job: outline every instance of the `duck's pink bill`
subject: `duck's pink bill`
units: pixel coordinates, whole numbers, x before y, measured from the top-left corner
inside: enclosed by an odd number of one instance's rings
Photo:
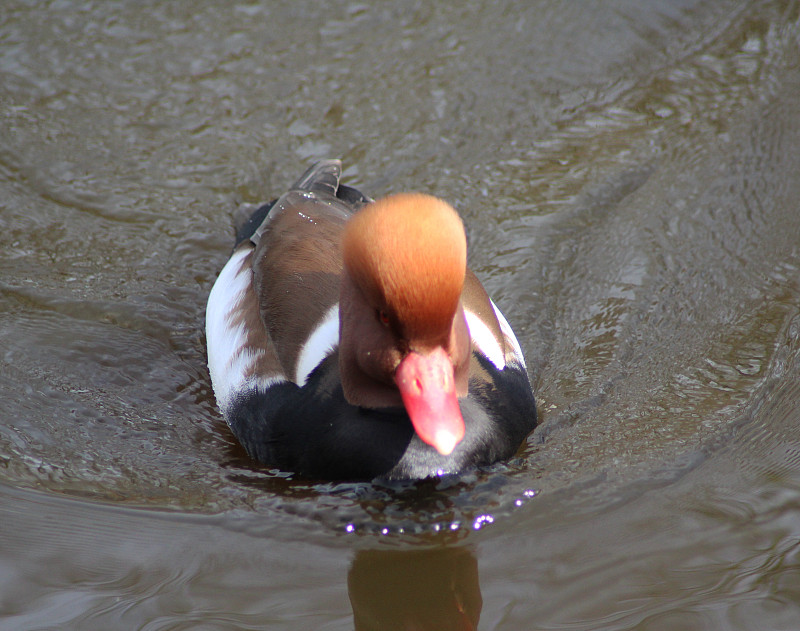
[[[411,352],[402,361],[395,372],[395,380],[404,404],[416,432],[420,439],[434,447],[441,455],[449,455],[465,436],[465,426],[456,395],[453,366],[446,352],[440,347],[428,354]]]

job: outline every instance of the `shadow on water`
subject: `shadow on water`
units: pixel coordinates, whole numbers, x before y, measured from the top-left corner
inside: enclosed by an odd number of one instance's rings
[[[477,560],[468,548],[441,547],[431,550],[368,550],[356,552],[348,573],[347,582],[356,631],[415,629],[421,631],[466,631],[477,629],[482,605]]]

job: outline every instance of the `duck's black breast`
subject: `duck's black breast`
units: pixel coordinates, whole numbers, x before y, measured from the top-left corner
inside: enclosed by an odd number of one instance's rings
[[[479,355],[478,357],[493,379],[471,381],[469,396],[459,401],[466,426],[466,436],[450,455],[443,456],[416,436],[407,413],[402,407],[369,409],[351,405],[344,398],[338,372],[338,359],[335,353],[325,359],[310,375],[304,387],[285,382],[272,385],[268,389],[244,394],[236,401],[229,418],[231,429],[252,457],[266,464],[309,477],[331,479],[368,480],[376,478],[409,479],[456,473],[511,457],[536,423],[535,407],[525,372],[508,366],[501,372]]]
[[[326,358],[311,374],[303,387],[290,382],[277,383],[264,391],[252,391],[240,397],[231,411],[229,423],[233,432],[251,456],[266,464],[304,476],[331,479],[366,480],[380,476],[392,470],[401,459],[413,436],[413,429],[404,408],[385,408],[373,410],[351,405],[345,400],[338,374],[338,356],[334,353]]]

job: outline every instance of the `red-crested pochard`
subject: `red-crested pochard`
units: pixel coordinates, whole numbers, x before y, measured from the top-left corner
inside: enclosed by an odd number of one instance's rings
[[[457,473],[511,457],[536,424],[535,402],[520,345],[510,327],[466,263],[466,237],[460,217],[445,201],[420,193],[402,193],[373,201],[355,189],[340,183],[341,162],[331,160],[316,163],[280,198],[257,209],[238,229],[236,247],[211,290],[205,315],[210,376],[218,404],[234,435],[254,459],[286,471],[324,479],[421,478]]]

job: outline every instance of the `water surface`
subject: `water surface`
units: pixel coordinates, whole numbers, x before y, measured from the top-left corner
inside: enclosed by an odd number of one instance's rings
[[[796,2],[721,2],[501,3],[326,2],[144,3],[10,2],[0,9],[0,616],[3,629],[389,629],[398,628],[563,629],[796,629],[800,620],[800,211],[800,8]],[[467,224],[471,264],[518,333],[534,382],[542,423],[513,461],[455,479],[389,486],[293,480],[248,461],[215,408],[205,362],[203,312],[208,291],[231,250],[233,209],[278,194],[316,158],[342,158],[347,182],[374,196],[415,188],[447,198]]]

